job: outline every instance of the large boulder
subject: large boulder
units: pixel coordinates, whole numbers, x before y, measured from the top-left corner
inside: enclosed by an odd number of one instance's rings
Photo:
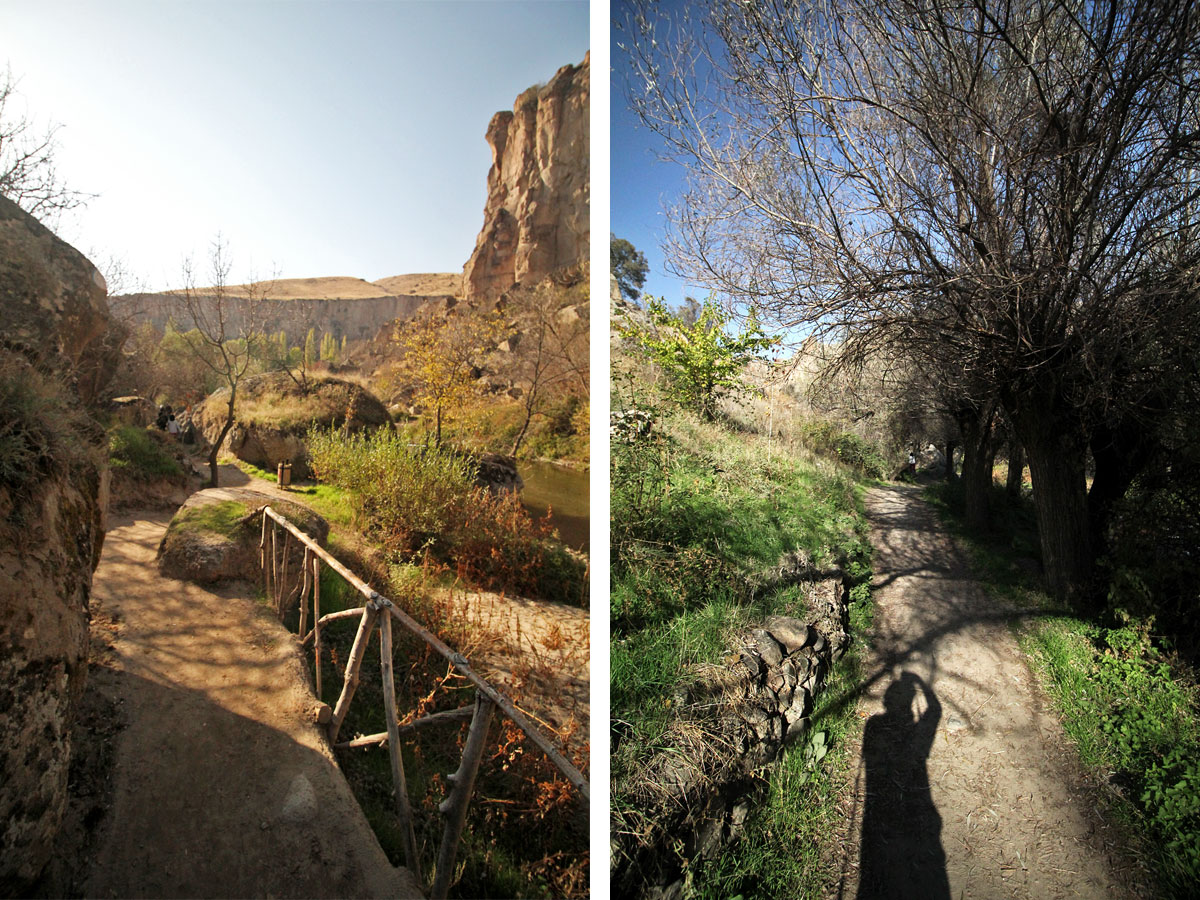
[[[193,494],[172,519],[158,549],[159,570],[166,576],[203,584],[229,580],[258,581],[262,576],[259,547],[262,523],[262,507],[269,505],[320,544],[325,544],[329,529],[328,522],[307,507],[245,488],[210,488]],[[299,571],[297,560],[292,560],[293,571]]]
[[[103,541],[108,472],[104,465],[104,434],[80,402],[95,400],[114,368],[120,337],[106,311],[104,281],[87,259],[5,198],[0,200],[0,689],[0,895],[22,894],[40,874],[54,851],[66,804],[73,724],[86,679],[90,584]]]
[[[391,418],[385,406],[371,393],[357,384],[335,378],[309,376],[306,390],[285,373],[279,372],[246,379],[239,387],[233,427],[224,440],[224,450],[256,466],[273,471],[280,462],[291,462],[293,479],[305,478],[310,474],[305,437],[311,428],[343,428],[351,432],[391,425]],[[228,388],[211,394],[196,412],[195,419],[207,441],[215,443],[225,422],[229,395]]]
[[[103,277],[88,259],[11,201],[0,196],[0,339],[35,363],[44,371],[53,371],[72,384],[82,400],[92,404],[116,371],[125,331],[111,319],[106,299],[107,288]]]

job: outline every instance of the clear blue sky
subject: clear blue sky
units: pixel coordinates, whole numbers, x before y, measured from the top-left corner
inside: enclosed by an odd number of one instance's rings
[[[626,42],[628,34],[614,26],[611,35],[612,66],[610,160],[611,184],[611,233],[629,241],[645,256],[651,270],[642,291],[655,296],[664,296],[669,306],[679,306],[687,295],[703,301],[708,295],[707,288],[690,285],[667,273],[661,245],[666,233],[666,208],[673,202],[684,186],[683,168],[677,163],[660,161],[657,156],[662,144],[656,135],[640,125],[636,116],[627,109],[624,93],[624,74],[628,68],[628,57],[617,44]],[[613,0],[611,10],[613,23],[624,22],[626,4],[621,0]],[[670,7],[680,4],[668,2],[662,5]]]
[[[101,195],[58,223],[57,231],[98,263],[118,257],[148,290],[178,285],[182,260],[190,254],[203,272],[212,238],[221,231],[233,258],[232,279],[345,275],[373,279],[413,272],[460,271],[482,224],[490,150],[483,137],[490,118],[530,85],[546,82],[561,65],[579,62],[589,47],[589,9],[584,0],[391,2],[71,2],[0,0],[0,64],[8,62],[29,115],[43,125],[60,124],[58,170],[72,188]]]

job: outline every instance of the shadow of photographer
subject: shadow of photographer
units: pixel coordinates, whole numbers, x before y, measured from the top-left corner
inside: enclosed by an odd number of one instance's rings
[[[870,898],[922,898],[926,900],[949,900],[950,896],[944,851],[941,842],[941,819],[931,797],[927,761],[943,710],[933,690],[916,674],[905,670],[887,689],[884,696],[885,712],[872,716],[864,727],[863,756],[866,772],[866,797],[863,814],[858,900]],[[913,710],[919,692],[924,698],[925,711]]]

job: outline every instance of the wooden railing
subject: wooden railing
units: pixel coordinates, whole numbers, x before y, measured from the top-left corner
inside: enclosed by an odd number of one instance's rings
[[[408,868],[424,884],[399,741],[400,736],[434,725],[471,721],[458,770],[447,778],[451,789],[439,808],[445,820],[430,897],[439,900],[447,896],[458,847],[492,715],[497,706],[538,746],[577,790],[586,805],[591,800],[586,777],[564,757],[538,728],[503,695],[471,669],[468,661],[359,578],[281,514],[266,505],[263,514],[260,554],[265,590],[281,617],[299,599],[299,632],[303,644],[314,643],[315,658],[314,675],[317,697],[322,697],[321,630],[333,621],[358,616],[359,624],[345,667],[343,686],[327,726],[330,744],[339,749],[384,744],[388,745],[397,811]],[[433,714],[399,726],[392,663],[392,623],[394,619],[444,657],[476,690],[473,706]],[[381,629],[381,663],[386,731],[339,743],[337,739],[355,693],[369,639],[376,625]],[[363,607],[320,615],[320,567],[322,560],[367,600]],[[303,546],[302,571],[290,583],[288,571],[292,540]],[[309,598],[312,606],[312,628],[306,632]],[[282,549],[278,546],[280,528],[284,533]]]

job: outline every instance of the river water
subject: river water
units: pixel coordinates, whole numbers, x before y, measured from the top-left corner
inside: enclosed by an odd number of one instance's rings
[[[542,462],[523,462],[518,463],[518,471],[524,482],[521,498],[524,506],[532,514],[539,517],[551,509],[551,521],[565,544],[573,548],[587,551],[590,516],[589,478],[588,472]]]

